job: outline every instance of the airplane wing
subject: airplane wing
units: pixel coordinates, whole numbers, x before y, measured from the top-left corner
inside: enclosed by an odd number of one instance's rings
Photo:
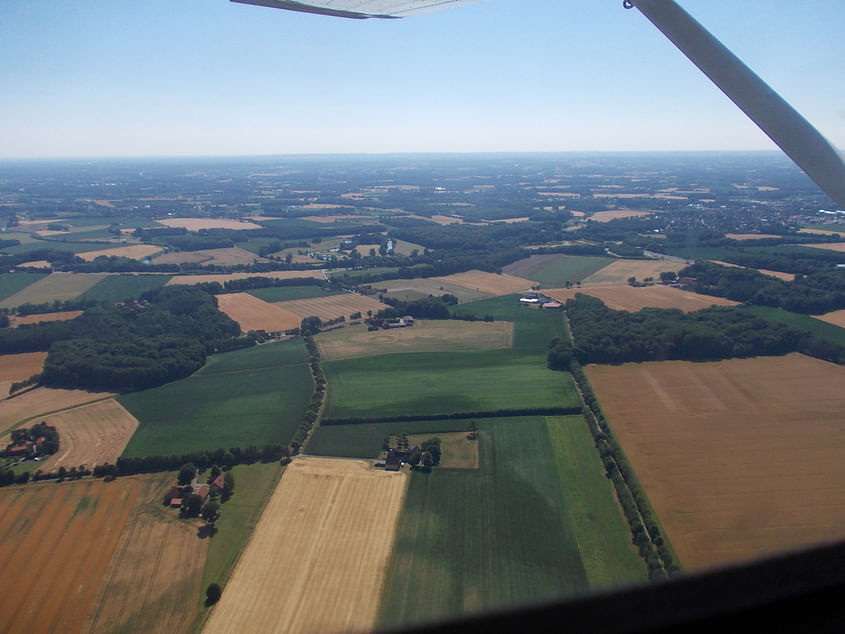
[[[378,18],[385,19],[394,19],[437,10],[458,5],[474,3],[482,0],[325,0],[318,2],[301,2],[293,0],[231,0],[241,3],[322,15],[356,19]]]

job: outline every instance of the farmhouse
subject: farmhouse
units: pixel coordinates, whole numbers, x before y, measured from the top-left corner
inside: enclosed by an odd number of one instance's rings
[[[401,466],[400,456],[396,450],[391,450],[388,454],[385,460],[385,471],[399,471]]]

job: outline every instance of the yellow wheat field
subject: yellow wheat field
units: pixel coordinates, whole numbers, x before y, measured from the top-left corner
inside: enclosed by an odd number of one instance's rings
[[[290,464],[274,492],[233,574],[203,631],[207,634],[238,632],[315,632],[368,631],[374,628],[383,583],[399,516],[407,488],[408,474],[373,469],[367,461],[303,457]]]

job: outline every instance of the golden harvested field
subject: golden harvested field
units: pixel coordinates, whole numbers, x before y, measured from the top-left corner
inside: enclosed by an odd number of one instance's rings
[[[799,245],[799,246],[821,249],[829,250],[839,252],[845,252],[845,241],[840,243],[835,243],[813,244],[815,243]]]
[[[162,634],[178,634],[189,631],[196,615],[198,598],[203,595],[202,580],[209,540],[198,537],[199,521],[178,519],[178,511],[161,506],[162,497],[172,483],[171,474],[160,474],[153,480],[143,504],[131,516],[123,531],[83,627],[85,632],[158,632]]]
[[[0,401],[0,434],[7,432],[19,423],[50,413],[59,411],[86,403],[115,396],[113,393],[97,392],[88,392],[81,390],[68,390],[39,387],[38,388],[6,400]]]
[[[337,221],[352,220],[360,224],[376,224],[380,221],[377,216],[355,215],[330,215],[326,216],[304,216],[299,219],[324,224],[333,223]]]
[[[468,322],[449,320],[440,321],[416,320],[414,327],[385,330],[368,331],[364,325],[347,327],[322,333],[315,337],[323,360],[334,360],[377,355],[416,352],[460,351],[511,348],[513,343],[513,323],[504,321],[488,322]]]
[[[615,261],[583,280],[582,285],[587,286],[614,285],[627,284],[627,280],[631,277],[635,277],[638,281],[642,281],[649,276],[659,282],[661,272],[677,272],[687,266],[680,262],[669,260],[623,260]]]
[[[531,217],[515,217],[513,218],[508,218],[495,220],[491,221],[492,224],[496,224],[500,223],[511,224],[525,222],[529,221]]]
[[[652,215],[653,212],[637,210],[616,209],[618,210],[603,211],[595,213],[589,217],[589,220],[604,223],[614,220],[627,218],[647,216]]]
[[[43,471],[53,471],[62,466],[68,468],[83,465],[89,468],[108,462],[114,465],[139,424],[137,420],[113,398],[59,412],[42,418],[49,425],[56,427],[59,435],[59,451],[44,461]]]
[[[267,258],[261,258],[249,251],[236,247],[212,249],[193,251],[170,252],[155,258],[154,263],[159,264],[204,263],[225,266],[230,266],[242,264],[252,264],[256,262],[267,262]]]
[[[12,383],[18,382],[24,380],[41,373],[47,352],[35,352],[10,355],[0,355],[0,398],[4,397],[8,394]],[[3,407],[3,402],[0,400],[0,411]]]
[[[408,482],[408,473],[376,470],[366,461],[302,457],[294,460],[286,469],[267,506],[218,603],[205,626],[204,633],[257,632],[326,632],[371,631],[375,624],[383,583]]]
[[[25,324],[29,324],[53,321],[64,321],[74,319],[84,312],[80,310],[74,311],[65,311],[18,316],[15,316],[12,325],[15,327]]]
[[[103,256],[110,257],[112,256],[123,257],[140,260],[160,252],[162,248],[156,245],[137,244],[137,245],[125,246],[95,251],[90,251],[77,254],[77,256],[88,262],[93,261],[96,257]]]
[[[318,279],[323,279],[322,273],[318,270],[310,270],[306,271],[280,271],[261,273],[238,273],[222,274],[200,275],[177,275],[172,277],[167,283],[167,285],[183,284],[191,285],[204,282],[218,282],[222,284],[229,280],[244,279],[252,277],[265,277],[275,279],[293,279],[297,278]]]
[[[18,265],[17,264],[18,268],[27,268],[29,267],[34,268],[51,268],[52,264],[46,260],[35,260],[33,261],[25,262]]]
[[[388,289],[389,295],[406,301],[423,298],[429,295],[440,296],[447,293],[456,296],[460,303],[464,303],[492,297],[492,294],[479,291],[443,281],[443,278],[416,278],[412,279],[403,279],[387,280],[373,283],[373,288]]]
[[[542,290],[544,294],[562,303],[579,293],[583,293],[601,299],[610,309],[636,312],[646,307],[663,308],[677,308],[687,312],[699,310],[715,305],[724,306],[732,306],[738,303],[722,298],[703,295],[666,286],[660,285],[641,287],[632,287],[628,285],[620,286],[601,286],[580,288]]]
[[[0,302],[0,307],[9,308],[21,305],[25,303],[40,304],[60,300],[67,300],[74,299],[106,277],[108,274],[74,273],[53,273],[30,285]]]
[[[108,483],[98,479],[61,483],[41,483],[0,489],[0,575],[5,582],[0,598],[0,612],[3,616],[3,632],[79,632],[94,601],[107,567],[129,516],[145,496],[150,477],[127,477]]]
[[[300,319],[310,316],[316,316],[325,321],[344,316],[348,319],[352,313],[361,312],[365,318],[367,311],[372,310],[374,314],[386,306],[374,298],[353,293],[306,299],[291,300],[274,303],[274,305],[296,315]]]
[[[435,281],[452,284],[495,296],[499,296],[528,290],[538,282],[505,274],[496,274],[474,270],[466,272],[453,274],[448,276],[429,278]]]
[[[179,227],[187,229],[189,231],[198,231],[202,229],[223,229],[238,230],[259,229],[263,226],[251,222],[228,219],[216,218],[170,218],[166,219],[155,220],[160,224],[170,227]]]
[[[734,233],[724,234],[726,238],[735,240],[740,241],[755,240],[766,239],[777,239],[783,237],[778,235],[772,234],[766,234],[748,233],[744,234]]]
[[[845,310],[840,310],[821,315],[815,315],[816,318],[827,322],[835,325],[841,327],[845,328]]]
[[[664,193],[649,194],[641,193],[594,193],[592,197],[600,199],[614,198],[623,199],[644,198],[659,199],[682,200],[687,200],[687,196],[681,196]]]
[[[281,305],[266,302],[246,293],[231,293],[217,296],[219,309],[239,324],[244,332],[251,330],[265,330],[269,332],[285,331],[290,329],[299,328],[302,318],[296,314],[281,307]]]
[[[843,225],[843,229],[840,231],[829,230],[808,228],[803,228],[799,229],[798,233],[810,234],[825,235],[840,235],[845,234],[845,225]]]
[[[463,223],[463,219],[439,214],[435,214],[430,217],[423,217],[423,218],[434,222],[442,226],[459,223],[457,224]]]
[[[588,377],[616,434],[684,566],[691,569],[727,564],[815,543],[845,538],[845,390],[845,368],[798,354],[781,357],[730,360],[710,363],[666,362],[586,367]]]
[[[796,275],[794,274],[763,269],[752,269],[762,274],[771,276],[786,281],[794,281]],[[726,267],[735,268],[751,268],[713,259],[712,262]]]

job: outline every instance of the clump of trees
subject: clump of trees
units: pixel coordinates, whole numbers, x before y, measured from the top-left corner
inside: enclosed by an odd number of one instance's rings
[[[49,425],[43,421],[28,428],[22,428],[16,429],[11,432],[11,446],[20,445],[28,442],[37,443],[37,452],[42,455],[50,455],[56,453],[59,448],[59,435],[55,427]]]

